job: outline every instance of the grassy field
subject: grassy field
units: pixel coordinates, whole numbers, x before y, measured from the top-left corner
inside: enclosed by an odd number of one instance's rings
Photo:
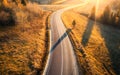
[[[75,52],[77,56],[77,61],[78,59],[79,66],[81,66],[83,71],[85,75],[116,75],[115,72],[119,75],[120,73],[120,69],[119,65],[120,61],[120,34],[120,30],[119,30],[115,28],[95,22],[92,20],[88,19],[87,14],[80,14],[79,12],[73,11],[67,11],[63,13],[62,16],[63,21],[66,27],[67,28],[71,28],[72,30],[72,31],[69,36],[72,43],[74,47]]]
[[[60,4],[64,2],[65,1],[67,0],[52,0],[52,3],[50,4]]]
[[[40,7],[35,4],[28,3],[27,6],[18,7],[15,5],[16,7],[12,6],[14,7],[10,8],[12,7],[8,8],[12,10],[13,14],[10,14],[8,10],[7,12],[6,9],[1,9],[0,11],[0,71],[0,75],[41,75],[45,64],[46,54],[48,50],[48,42],[49,44],[48,37],[48,33],[46,30],[48,26],[47,25],[47,19],[50,13],[50,12],[42,10]],[[10,25],[9,26],[10,15],[12,15],[12,18],[14,21],[15,22]],[[1,13],[4,14],[4,15],[1,15]],[[5,14],[7,16],[4,16]],[[5,18],[3,19],[1,19],[1,18]]]

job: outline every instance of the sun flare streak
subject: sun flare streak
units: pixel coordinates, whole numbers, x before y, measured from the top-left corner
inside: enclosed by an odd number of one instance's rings
[[[96,23],[96,19],[99,7],[99,2],[100,4],[99,0],[96,1],[96,5],[95,16],[95,21]]]

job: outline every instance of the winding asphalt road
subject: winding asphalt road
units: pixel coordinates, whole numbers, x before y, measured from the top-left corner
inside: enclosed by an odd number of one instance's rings
[[[63,23],[61,18],[61,14],[65,11],[76,7],[86,5],[87,3],[88,2],[84,2],[78,5],[73,6],[62,9],[55,12],[51,15],[51,24],[50,22],[51,26],[51,48],[49,56],[48,62],[46,66],[46,68],[44,72],[44,75],[82,75],[82,72],[77,70],[79,69],[78,68],[76,59],[73,49],[72,45],[68,36],[66,35],[71,31],[70,29],[66,29]]]

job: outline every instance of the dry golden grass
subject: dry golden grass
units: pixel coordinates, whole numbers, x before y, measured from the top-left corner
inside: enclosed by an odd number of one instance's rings
[[[67,11],[63,13],[62,18],[64,23],[67,29],[68,28],[72,28],[73,26],[72,24],[75,19],[76,24],[75,28],[72,29],[72,31],[69,36],[71,41],[72,41],[73,47],[74,45],[75,53],[76,53],[79,65],[80,66],[81,66],[83,71],[85,75],[115,75],[115,70],[118,75],[120,72],[119,68],[120,69],[119,65],[120,61],[119,62],[120,54],[120,37],[120,30],[110,27],[105,25],[105,26],[99,23],[95,23],[95,22],[87,18],[85,14],[81,14],[77,12],[73,11],[75,12],[69,11]]]
[[[55,11],[56,11],[63,8],[67,7],[69,5],[39,5],[46,10]]]
[[[66,1],[67,0],[53,0],[51,4],[60,4]]]
[[[19,8],[18,7],[12,8],[15,14],[13,15],[15,20],[15,25],[13,26],[2,26],[0,23],[0,75],[35,75],[42,74],[43,69],[44,67],[45,61],[45,57],[47,50],[48,47],[47,44],[48,39],[46,39],[47,35],[45,34],[47,34],[46,27],[47,29],[46,21],[47,18],[50,13],[51,12],[43,11],[41,8],[34,4],[29,4],[25,7]],[[31,8],[33,9],[30,9]]]

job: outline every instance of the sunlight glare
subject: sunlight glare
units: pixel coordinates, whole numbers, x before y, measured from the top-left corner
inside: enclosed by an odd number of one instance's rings
[[[95,22],[96,24],[96,19],[99,7],[99,2],[100,4],[99,0],[96,1],[96,5],[95,16]]]

